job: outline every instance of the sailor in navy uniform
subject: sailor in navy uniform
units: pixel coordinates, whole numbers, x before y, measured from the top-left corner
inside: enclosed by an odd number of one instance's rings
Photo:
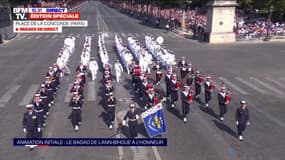
[[[44,104],[43,104],[41,99],[40,98],[40,94],[35,94],[34,100],[33,102],[34,110],[36,113],[38,119],[41,126],[44,127],[46,126],[45,119],[44,114],[45,116],[44,108]]]
[[[78,132],[79,126],[79,124],[80,126],[82,122],[81,113],[82,104],[83,104],[82,100],[81,100],[79,95],[78,92],[75,92],[69,105],[71,108],[72,106],[71,121],[73,126],[76,132],[77,130]]]
[[[226,93],[225,88],[223,85],[220,89],[220,91],[217,96],[218,100],[219,107],[220,113],[220,120],[223,121],[224,119],[224,114],[228,113],[227,112],[227,104],[230,103],[226,101]]]
[[[112,129],[113,127],[114,122],[115,118],[115,110],[117,102],[116,103],[116,98],[114,97],[112,91],[109,95],[108,99],[107,100],[107,109],[109,128]]]
[[[39,120],[37,116],[37,114],[33,109],[34,105],[33,104],[29,104],[25,106],[27,109],[28,110],[24,113],[23,120],[23,130],[25,134],[26,132],[26,138],[38,138],[39,136],[39,132],[41,132],[41,126]],[[33,145],[29,145],[30,149],[32,149],[36,146]]]
[[[187,61],[186,63],[185,57],[182,57],[178,64],[179,69],[180,67],[181,79],[184,79],[187,73]]]
[[[245,131],[246,127],[246,126],[250,125],[249,118],[249,111],[247,107],[247,102],[245,100],[241,100],[243,101],[240,101],[240,105],[241,104],[239,108],[237,108],[235,117],[237,128],[238,138],[241,142],[243,139],[243,132]]]
[[[56,63],[54,64],[53,65],[54,77],[55,83],[57,88],[59,88],[60,83],[60,79],[61,71]]]
[[[45,84],[41,84],[41,87],[39,91],[40,97],[44,106],[44,113],[45,113],[44,117],[48,116],[49,114],[49,107],[51,106],[50,101],[48,98],[48,94],[45,88]]]
[[[48,77],[44,77],[46,78],[45,83],[45,89],[47,92],[47,96],[49,100],[50,104],[54,104],[54,92],[53,85],[50,79],[50,77],[46,76]]]
[[[167,73],[164,78],[166,87],[165,86],[166,90],[166,96],[169,100],[170,98],[170,92],[171,94],[170,89],[170,84],[171,80],[172,72],[171,70],[167,70]]]
[[[182,108],[183,120],[185,124],[187,121],[187,115],[189,114],[190,110],[190,105],[192,102],[192,94],[190,89],[189,86],[185,85],[183,88],[183,92],[182,90],[181,94]]]
[[[124,117],[124,119],[122,123],[123,127],[124,126],[126,125],[126,121],[127,119],[128,123],[130,135],[131,138],[136,138],[138,135],[138,124],[139,114],[137,110],[136,111],[136,107],[135,104],[130,104],[130,109],[126,114]]]
[[[78,92],[78,93],[82,99],[83,97],[84,99],[84,88],[81,86],[80,85],[78,81],[75,81],[74,84],[70,90],[70,93]]]

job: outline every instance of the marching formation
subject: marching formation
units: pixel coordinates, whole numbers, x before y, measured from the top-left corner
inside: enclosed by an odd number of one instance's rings
[[[161,45],[163,40],[156,39],[148,33],[145,37],[145,46],[138,41],[135,37],[128,37],[126,46],[119,35],[115,35],[116,50],[119,58],[112,66],[109,62],[109,56],[105,45],[104,34],[99,33],[98,46],[97,51],[103,67],[101,82],[104,87],[103,98],[103,106],[107,113],[107,124],[110,129],[113,128],[116,112],[117,101],[114,95],[115,89],[113,85],[111,67],[114,66],[114,72],[118,85],[122,80],[121,76],[125,68],[131,79],[130,86],[132,86],[138,101],[137,102],[145,111],[163,101],[171,110],[179,107],[176,105],[181,104],[181,114],[184,123],[187,123],[193,100],[197,101],[201,105],[208,109],[213,108],[209,104],[212,99],[214,90],[216,89],[215,83],[210,74],[203,74],[183,57],[176,63],[175,58],[175,54]],[[54,96],[60,85],[60,77],[71,72],[68,67],[69,58],[74,51],[75,41],[75,37],[71,37],[65,40],[65,45],[58,56],[57,63],[49,68],[46,79],[39,92],[35,96],[33,104],[26,105],[28,110],[25,114],[23,120],[24,132],[27,132],[27,138],[36,138],[41,136],[42,127],[46,126],[45,120],[49,113],[49,109],[54,103]],[[81,55],[80,65],[76,69],[76,77],[70,92],[72,95],[69,106],[73,109],[69,117],[75,131],[78,131],[82,121],[81,111],[84,101],[84,88],[89,70],[92,80],[95,80],[99,69],[98,64],[94,57],[90,57],[91,49],[91,36],[86,36],[84,46]],[[232,92],[223,82],[217,95],[219,110],[220,121],[224,121],[232,96]],[[124,117],[122,125],[126,125],[128,120],[130,135],[133,138],[137,137],[138,129],[138,122],[140,115],[134,103],[129,105],[130,109]],[[246,101],[243,100],[240,107],[236,111],[236,124],[238,132],[238,139],[243,140],[242,134],[249,122],[249,112],[246,106]],[[201,95],[202,90],[204,94],[204,100],[202,100]]]
[[[80,64],[76,69],[76,77],[70,90],[70,93],[72,93],[72,97],[70,101],[69,106],[72,107],[72,111],[70,115],[71,122],[73,127],[75,131],[79,131],[79,127],[82,123],[82,118],[81,114],[82,110],[81,110],[83,105],[84,99],[84,88],[88,71],[87,70],[87,66],[89,65],[91,49],[91,36],[86,36],[85,38],[85,42],[83,48],[83,50],[81,54],[81,59]],[[90,69],[91,74],[93,70]],[[93,80],[93,75],[92,78]]]
[[[67,66],[71,55],[73,54],[75,45],[75,37],[70,37],[65,40],[64,46],[60,52],[56,63],[49,67],[44,81],[41,85],[39,90],[34,96],[34,98],[31,104],[26,105],[27,110],[24,114],[23,119],[23,130],[26,134],[26,138],[38,138],[42,137],[42,131],[45,126],[46,128],[46,120],[49,114],[50,109],[54,103],[54,98],[60,86],[60,79],[65,73],[69,74],[70,72]],[[32,149],[36,146],[30,145],[30,149]],[[66,70],[68,72],[62,72]]]

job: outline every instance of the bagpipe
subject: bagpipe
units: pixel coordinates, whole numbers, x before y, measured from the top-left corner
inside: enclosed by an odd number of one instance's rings
[[[177,85],[175,87],[178,91],[181,87],[181,82],[178,80],[177,80],[175,85]]]
[[[205,76],[202,74],[200,74],[199,77],[199,83],[202,84],[205,82]]]
[[[193,95],[191,90],[189,90],[188,96],[188,100],[191,104],[193,100]]]
[[[133,72],[135,76],[139,77],[140,75],[140,66],[136,65],[134,67],[134,71]]]
[[[230,88],[228,89],[227,89],[225,98],[226,100],[226,104],[229,104],[231,102],[233,93],[232,94],[232,89]]]

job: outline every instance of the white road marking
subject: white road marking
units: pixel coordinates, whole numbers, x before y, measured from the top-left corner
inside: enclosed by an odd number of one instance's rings
[[[36,39],[40,39],[43,35],[38,35],[34,38]]]
[[[59,34],[55,34],[50,38],[54,38],[53,39],[57,37],[58,35]]]
[[[155,160],[162,160],[162,159],[158,150],[156,146],[152,146],[152,149],[155,156]]]
[[[30,36],[25,39],[31,39],[36,35],[30,35]]]
[[[70,89],[71,89],[73,85],[71,82],[68,86],[68,90],[66,91],[66,95],[64,101],[65,102],[70,102],[70,101],[72,97],[72,93],[70,93]]]
[[[52,35],[48,34],[44,36],[44,39],[47,39]]]
[[[80,34],[78,34],[77,33],[76,38],[79,38],[80,36]]]
[[[262,94],[267,94],[269,93],[264,90],[259,88],[255,85],[249,82],[248,82],[245,80],[239,77],[235,77],[235,79],[247,86],[261,93]]]
[[[268,77],[265,78],[265,79],[279,86],[280,87],[285,89],[285,84],[278,81],[272,78]]]
[[[20,36],[16,38],[16,40],[20,40],[28,36],[30,34],[24,34],[20,35]]]
[[[59,38],[64,38],[65,36],[65,34],[60,34]]]
[[[34,96],[34,95],[37,91],[39,88],[39,84],[33,84],[35,85],[31,85],[31,86],[27,92],[26,93],[24,97],[20,103],[18,104],[21,106],[23,106],[29,103],[30,103],[30,102]]]
[[[247,92],[241,88],[231,82],[230,81],[223,77],[219,77],[219,79],[223,81],[232,88],[235,90],[233,91],[238,91],[240,93],[244,95],[248,95],[248,92]]]
[[[250,77],[250,79],[258,83],[263,86],[269,90],[270,90],[278,94],[279,95],[285,95],[285,93],[282,91],[269,84],[262,81],[256,78],[252,77]]]
[[[17,92],[17,91],[20,87],[20,85],[15,85],[11,87],[6,91],[6,92],[0,99],[0,103],[2,103],[3,104],[3,108],[5,103],[9,102],[9,101],[12,97],[13,94]]]
[[[88,85],[87,92],[88,90],[87,95],[87,101],[96,101],[96,96],[95,87],[95,83],[93,80],[92,82],[88,82]]]

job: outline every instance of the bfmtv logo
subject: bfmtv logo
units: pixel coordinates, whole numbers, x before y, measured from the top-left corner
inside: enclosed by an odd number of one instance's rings
[[[28,20],[28,15],[29,11],[28,8],[13,8],[13,20]]]

